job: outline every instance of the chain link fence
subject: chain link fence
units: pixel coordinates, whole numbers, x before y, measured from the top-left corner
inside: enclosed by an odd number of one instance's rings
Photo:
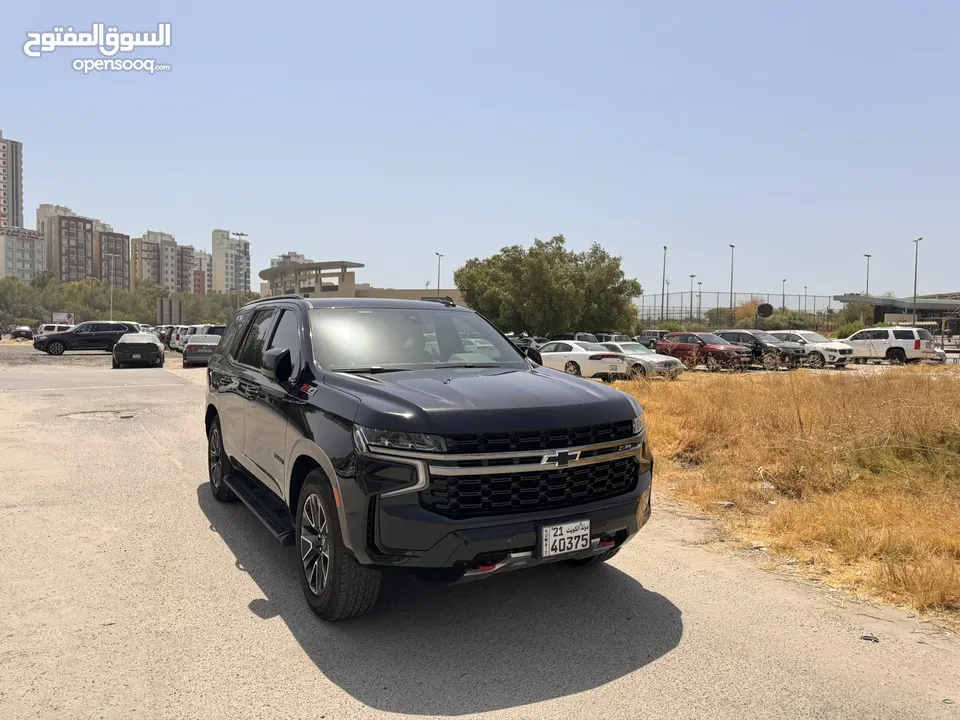
[[[682,325],[687,328],[718,329],[722,327],[730,327],[755,317],[755,306],[764,303],[772,304],[775,315],[788,316],[794,325],[799,323],[810,330],[832,330],[839,324],[836,315],[845,305],[834,300],[830,296],[776,293],[736,293],[699,291],[694,289],[692,293],[688,290],[661,294],[643,295],[636,302],[643,325],[647,328],[654,328],[665,323]]]

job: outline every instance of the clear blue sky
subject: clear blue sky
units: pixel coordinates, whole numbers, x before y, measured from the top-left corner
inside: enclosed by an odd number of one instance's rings
[[[708,1],[690,2],[511,0],[266,4],[72,2],[8,3],[0,30],[0,130],[24,144],[27,218],[41,202],[66,204],[134,236],[147,229],[173,231],[180,241],[208,248],[213,227],[245,231],[253,244],[253,276],[276,253],[296,249],[315,259],[349,259],[368,264],[358,280],[394,287],[436,286],[436,251],[444,252],[442,286],[451,286],[453,270],[469,258],[563,232],[575,249],[595,241],[624,258],[624,268],[652,293],[659,291],[663,243],[669,245],[668,274],[675,290],[688,287],[691,272],[711,291],[729,287],[729,242],[737,245],[737,291],[779,292],[784,277],[789,291],[829,294],[864,289],[864,252],[872,252],[871,290],[912,293],[913,239],[921,235],[920,292],[960,291],[960,2],[834,2]],[[71,59],[100,56],[66,48],[33,60],[21,52],[27,32],[94,22],[139,32],[172,22],[174,46],[145,53],[173,66],[167,74],[112,73],[84,76],[70,69]]]

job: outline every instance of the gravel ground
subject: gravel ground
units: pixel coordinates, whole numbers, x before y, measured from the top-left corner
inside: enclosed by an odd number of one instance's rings
[[[713,544],[711,523],[657,496],[653,520],[609,565],[589,569],[554,566],[455,587],[437,587],[391,577],[372,615],[331,626],[315,619],[301,596],[292,549],[280,547],[242,505],[215,503],[205,482],[204,370],[112,370],[106,353],[51,358],[0,345],[0,718],[7,720],[63,718],[311,718],[461,717],[626,720],[638,718],[960,718],[960,643],[944,631],[896,610],[857,603],[803,582],[762,571],[759,559]]]

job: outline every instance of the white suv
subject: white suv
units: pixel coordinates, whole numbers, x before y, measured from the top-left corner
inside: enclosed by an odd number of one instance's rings
[[[822,368],[829,365],[841,369],[853,356],[854,351],[850,345],[835,340],[831,340],[815,332],[802,330],[794,331],[768,331],[774,336],[781,340],[800,344],[803,348],[804,358],[809,366],[813,368]]]
[[[937,355],[932,335],[925,329],[905,327],[867,328],[841,341],[854,348],[853,358],[859,362],[882,361],[886,360],[896,364],[924,360],[936,360]]]

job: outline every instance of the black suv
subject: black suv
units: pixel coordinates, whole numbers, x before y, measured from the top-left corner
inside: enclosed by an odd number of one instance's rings
[[[775,370],[782,366],[793,368],[798,366],[805,353],[804,347],[797,343],[784,341],[764,331],[752,329],[730,329],[713,332],[715,334],[732,344],[746,347],[751,351],[754,363],[761,364],[768,370]]]
[[[111,351],[113,347],[122,336],[129,333],[137,333],[141,331],[136,324],[104,321],[91,321],[82,323],[66,331],[38,335],[34,338],[33,345],[35,349],[43,351],[53,355],[60,355],[69,350],[100,350]]]
[[[234,314],[209,364],[205,419],[209,451],[209,478],[213,494],[220,502],[239,497],[281,543],[297,547],[300,582],[310,607],[325,620],[341,620],[368,611],[377,600],[382,569],[400,569],[445,582],[465,581],[558,560],[586,566],[610,559],[649,519],[652,464],[642,409],[633,397],[614,389],[540,366],[537,350],[521,351],[479,314],[448,302],[371,299],[308,299],[286,296],[253,301]]]

